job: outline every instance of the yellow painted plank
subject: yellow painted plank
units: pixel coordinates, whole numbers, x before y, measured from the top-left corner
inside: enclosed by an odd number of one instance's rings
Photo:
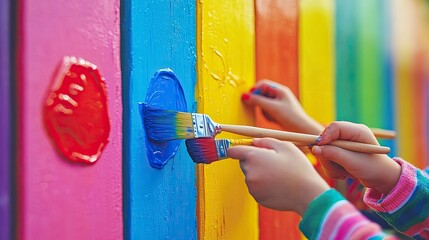
[[[335,118],[335,101],[334,40],[334,0],[301,0],[299,6],[299,80],[300,100],[304,108],[308,114],[321,123],[331,123]],[[309,160],[314,164],[317,160],[309,154]]]
[[[299,50],[300,62],[299,60],[300,92],[300,99],[305,109],[309,114],[320,122],[325,123],[331,123],[335,118],[335,101],[334,60],[334,0],[328,0],[320,1],[318,0],[302,0],[300,3]]]
[[[210,1],[198,1],[197,10],[197,68],[198,76],[196,94],[198,112],[207,114],[215,121],[221,123],[244,124],[254,125],[254,117],[252,113],[244,109],[240,100],[241,93],[247,91],[254,83],[254,6],[252,0],[212,0]],[[224,160],[207,166],[198,166],[198,221],[199,239],[258,239],[258,217],[257,204],[249,194],[238,161],[232,160]],[[233,137],[235,136],[223,133],[217,137]]]

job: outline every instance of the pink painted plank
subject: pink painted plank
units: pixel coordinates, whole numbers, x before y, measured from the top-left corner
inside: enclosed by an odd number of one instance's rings
[[[19,60],[20,64],[19,85],[20,108],[18,148],[19,152],[18,167],[19,198],[18,239],[121,239],[123,235],[122,212],[122,130],[121,81],[120,65],[119,0],[108,1],[98,0],[89,1],[83,0],[70,1],[66,0],[20,0],[20,13]],[[68,161],[57,153],[44,128],[42,117],[42,107],[47,91],[50,87],[55,68],[65,55],[72,55],[83,58],[97,65],[106,82],[108,95],[108,105],[111,122],[110,140],[100,158],[93,166]]]

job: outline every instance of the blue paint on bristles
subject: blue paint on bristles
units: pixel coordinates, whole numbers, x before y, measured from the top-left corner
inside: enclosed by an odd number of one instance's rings
[[[191,139],[195,137],[192,117],[192,113],[182,112],[151,107],[144,103],[140,103],[142,104],[142,111],[144,126],[148,138],[155,141],[161,142],[179,139]]]

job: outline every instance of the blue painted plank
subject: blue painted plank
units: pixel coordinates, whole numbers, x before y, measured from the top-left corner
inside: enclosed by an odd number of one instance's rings
[[[10,186],[11,168],[10,162],[11,158],[10,151],[11,146],[10,141],[11,128],[10,121],[10,97],[11,88],[10,55],[11,46],[9,37],[11,36],[10,29],[10,0],[2,0],[0,3],[0,239],[11,239],[11,190]]]
[[[180,144],[177,154],[161,169],[152,168],[148,162],[145,141],[146,137],[141,120],[138,103],[145,101],[148,87],[153,74],[158,70],[164,68],[171,68],[177,76],[182,86],[187,102],[187,111],[195,111],[194,91],[196,80],[196,16],[195,1],[145,0],[122,0],[121,5],[121,39],[121,54],[123,81],[124,125],[124,213],[125,239],[197,239],[196,200],[196,177],[195,166],[187,154],[184,142]]]
[[[382,59],[382,77],[381,75],[382,87],[385,89],[383,103],[383,110],[382,119],[381,123],[383,128],[392,130],[396,130],[395,108],[395,98],[394,94],[395,90],[395,85],[393,60],[392,37],[391,28],[392,30],[391,11],[392,13],[391,4],[392,4],[390,0],[381,0],[380,7],[380,14],[379,12],[381,34],[380,41],[381,49],[383,58]],[[397,141],[393,139],[394,140],[384,140],[380,141],[381,144],[387,146],[391,148],[390,156],[392,157],[397,156]]]

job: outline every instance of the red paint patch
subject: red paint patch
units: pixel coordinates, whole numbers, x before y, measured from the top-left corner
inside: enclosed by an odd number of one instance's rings
[[[94,163],[100,156],[107,143],[110,130],[110,125],[107,107],[107,96],[105,83],[96,66],[82,59],[77,59],[73,57],[65,57],[55,76],[54,84],[48,95],[43,109],[44,123],[48,133],[52,141],[56,147],[64,156],[73,161],[88,163]]]

